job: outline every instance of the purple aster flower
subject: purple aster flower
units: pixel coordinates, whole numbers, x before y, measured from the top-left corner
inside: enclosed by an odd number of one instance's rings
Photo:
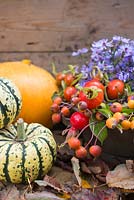
[[[113,36],[112,40],[114,41],[112,42],[118,42],[129,43],[130,39],[125,38],[120,36]]]
[[[83,48],[80,50],[81,54],[87,53],[88,51],[88,49],[87,48]]]
[[[93,66],[97,66],[102,73],[107,74],[107,75],[110,81],[111,80],[117,78],[125,82],[129,83],[132,88],[134,88],[134,40],[132,40],[119,36],[115,35],[111,40],[107,39],[102,39],[96,42],[93,42],[90,49],[91,53],[90,58],[88,65],[83,65],[80,69],[80,73],[82,73],[84,79],[82,80],[82,84],[93,77],[91,77],[91,72],[93,68]],[[84,53],[87,53],[89,51],[85,48],[81,49],[80,49],[72,54],[74,56],[80,55]]]
[[[78,50],[77,52],[73,52],[72,55],[73,56],[78,56],[79,54]]]
[[[91,49],[91,51],[94,51],[95,48],[100,50],[104,50],[108,47],[112,47],[112,45],[111,41],[108,41],[108,39],[102,39],[96,42],[93,42]]]
[[[134,78],[134,74],[132,77],[132,72],[131,72],[130,71],[130,68],[134,68],[134,41],[120,36],[114,36],[110,41],[107,39],[103,39],[93,43],[91,47],[91,57],[90,66],[92,66],[97,65],[101,71],[107,73],[107,74],[110,78],[118,78],[124,81],[125,82],[132,81]],[[130,75],[130,74],[131,73],[131,76]]]
[[[74,65],[75,73],[75,74],[79,74],[80,73],[79,66],[77,64],[75,67]]]
[[[122,71],[118,73],[117,74],[117,78],[125,82],[127,82],[129,79],[129,73],[123,73]]]
[[[91,71],[91,68],[86,65],[82,65],[80,72],[81,72],[83,76],[82,75],[82,79],[88,79],[89,76]]]
[[[113,73],[114,71],[114,66],[112,65],[107,65],[105,66],[104,67],[104,71],[108,72],[109,73]]]
[[[81,48],[83,49],[78,49],[77,51],[72,53],[72,56],[78,56],[82,54],[84,54],[88,52],[88,49],[86,48]]]

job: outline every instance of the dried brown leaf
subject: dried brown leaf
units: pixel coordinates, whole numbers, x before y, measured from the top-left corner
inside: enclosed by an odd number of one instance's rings
[[[115,187],[124,189],[128,190],[127,189],[129,190],[134,189],[134,173],[131,173],[127,168],[125,164],[119,164],[121,165],[117,165],[115,169],[113,171],[109,171],[106,177],[106,183],[107,183],[109,187]]]
[[[56,188],[62,189],[61,185],[57,180],[56,178],[46,175],[43,180],[48,184],[51,185]]]
[[[42,200],[40,199],[47,200],[65,200],[58,197],[54,194],[46,191],[42,191],[44,192],[40,192],[30,193],[26,194],[26,200]]]
[[[107,174],[107,173],[109,170],[108,165],[105,165],[107,164],[100,159],[96,159],[90,162],[88,168],[89,166],[90,171],[95,174]]]
[[[52,188],[58,192],[62,192],[63,191],[61,187],[55,185],[55,184],[47,182],[49,181],[43,180],[35,180],[35,183],[39,185],[37,186],[42,186],[47,187],[48,186]]]
[[[20,194],[18,190],[15,186],[16,185],[11,185],[13,184],[9,185],[4,189],[1,191],[0,192],[0,200],[20,200]]]
[[[77,158],[73,157],[71,160],[71,161],[73,168],[74,173],[78,182],[79,186],[81,186],[81,180],[80,173],[80,169],[79,160]]]
[[[82,172],[89,174],[91,174],[91,172],[89,168],[88,167],[85,162],[81,162],[81,168]]]
[[[119,198],[119,197],[118,193],[111,189],[105,190],[106,191],[100,190],[95,189],[95,190],[93,193],[91,190],[83,189],[82,190],[77,192],[72,195],[71,200],[118,200]]]
[[[132,172],[130,173],[134,172],[134,160],[126,160],[126,166],[129,172]]]

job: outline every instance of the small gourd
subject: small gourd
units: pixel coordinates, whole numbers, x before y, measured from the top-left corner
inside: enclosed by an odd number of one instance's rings
[[[1,129],[0,132],[0,181],[16,183],[25,183],[34,181],[34,180],[42,178],[51,168],[56,157],[56,143],[52,133],[49,129],[40,124],[36,123],[27,124],[22,122],[24,121],[20,118],[17,123],[9,125],[6,129]]]
[[[21,95],[18,88],[17,87],[11,80],[4,78],[0,77],[0,129],[4,127],[13,122],[20,112],[22,104]]]

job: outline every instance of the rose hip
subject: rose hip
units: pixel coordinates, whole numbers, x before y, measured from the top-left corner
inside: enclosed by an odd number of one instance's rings
[[[81,146],[75,151],[75,153],[77,158],[85,158],[87,155],[87,151],[85,147]]]
[[[68,144],[71,149],[75,149],[75,150],[79,148],[81,144],[80,140],[79,139],[75,137],[72,137],[68,140]]]
[[[102,148],[98,145],[93,145],[89,148],[89,152],[92,156],[96,157],[100,156],[101,152],[102,152]]]
[[[70,120],[70,122],[72,126],[78,130],[82,130],[83,128],[89,124],[89,118],[85,116],[82,112],[75,112],[71,115]]]

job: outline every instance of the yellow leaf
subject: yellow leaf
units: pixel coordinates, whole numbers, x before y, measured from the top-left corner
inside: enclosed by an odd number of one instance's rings
[[[68,199],[72,198],[71,197],[69,194],[64,192],[63,194],[58,194],[57,196],[61,198]]]
[[[93,187],[88,183],[89,182],[83,179],[81,179],[81,184],[82,188],[84,188],[89,189]]]

